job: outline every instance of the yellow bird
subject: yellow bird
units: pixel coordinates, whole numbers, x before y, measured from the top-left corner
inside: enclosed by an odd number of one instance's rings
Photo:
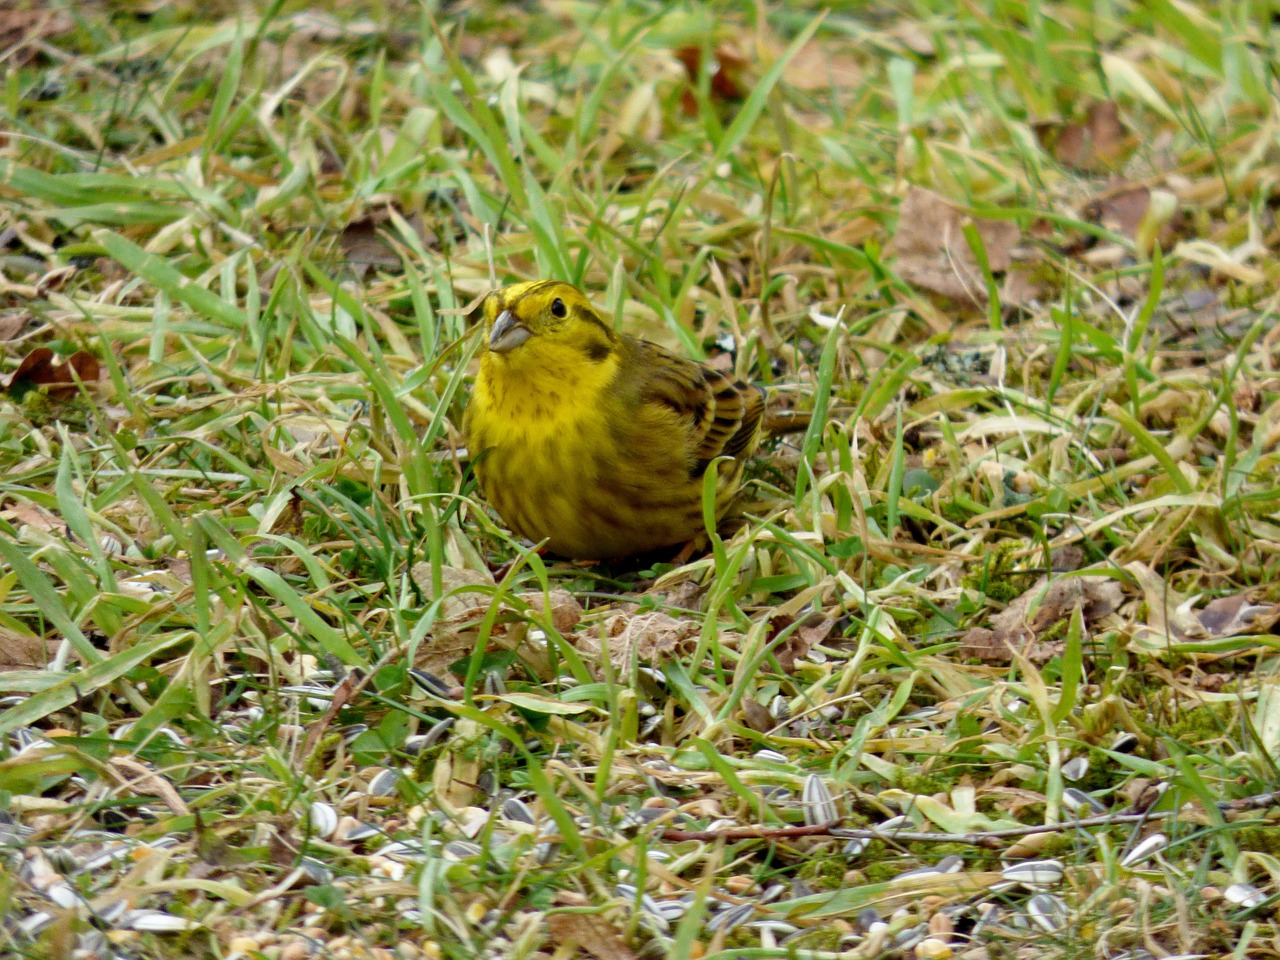
[[[546,540],[550,552],[569,558],[599,560],[631,556],[696,540],[704,533],[701,500],[704,475],[718,456],[733,458],[716,465],[716,518],[728,513],[738,493],[745,460],[758,448],[766,398],[761,389],[673,353],[656,344],[613,331],[578,288],[556,280],[514,284],[490,294],[483,304],[487,341],[463,426],[482,492],[511,530],[535,542]]]

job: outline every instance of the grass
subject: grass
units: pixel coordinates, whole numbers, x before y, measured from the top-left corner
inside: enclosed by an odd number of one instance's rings
[[[1276,694],[1277,450],[1274,29],[1260,5],[1025,3],[902,6],[608,3],[238,6],[180,0],[163,6],[51,3],[5,13],[0,187],[0,915],[0,954],[52,958],[76,949],[132,957],[748,957],[1273,955],[1280,697]],[[492,284],[542,275],[580,283],[619,326],[770,383],[777,405],[814,413],[808,432],[769,446],[751,467],[753,504],[745,523],[689,562],[586,567],[538,557],[487,512],[467,469],[458,428],[474,368],[470,313]],[[17,377],[21,361],[43,346],[77,364]],[[1005,882],[1035,860],[1051,860],[1036,882]]]

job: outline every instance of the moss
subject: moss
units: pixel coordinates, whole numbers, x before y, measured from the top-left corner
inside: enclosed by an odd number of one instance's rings
[[[1052,834],[1044,842],[1037,855],[1038,858],[1049,859],[1066,856],[1078,852],[1079,842],[1074,836],[1067,834]]]
[[[1171,738],[1188,745],[1195,745],[1219,739],[1231,727],[1236,706],[1231,703],[1201,704],[1188,710],[1180,711],[1178,718],[1168,729],[1168,734]]]
[[[882,850],[880,856],[870,857],[870,847],[866,856],[864,868],[868,883],[874,883],[887,882],[907,870],[921,866],[921,864],[898,857],[884,858]]]
[[[1027,573],[1013,570],[1016,554],[1020,544],[1014,541],[1006,541],[984,556],[982,564],[971,569],[971,573],[961,578],[961,587],[980,593],[1001,603],[1008,603],[1025,593]]]
[[[835,889],[841,886],[848,865],[841,857],[829,855],[824,856],[820,855],[807,860],[798,867],[796,875],[823,889]]]
[[[903,790],[916,795],[931,795],[949,790],[952,784],[938,777],[917,773],[903,772],[898,775],[897,786]]]
[[[1280,854],[1280,826],[1252,826],[1241,828],[1235,835],[1236,842],[1241,850],[1275,855]]]

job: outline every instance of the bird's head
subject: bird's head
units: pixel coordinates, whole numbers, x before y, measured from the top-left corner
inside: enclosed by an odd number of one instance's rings
[[[573,362],[601,363],[614,354],[619,337],[603,320],[583,293],[572,285],[559,281],[534,281],[507,286],[489,295],[483,305],[489,352],[512,360],[541,358],[549,361],[553,356],[562,363]]]

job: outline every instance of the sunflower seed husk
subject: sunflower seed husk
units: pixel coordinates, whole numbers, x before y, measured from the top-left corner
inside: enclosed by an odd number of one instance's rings
[[[370,797],[389,797],[395,793],[397,784],[401,777],[401,771],[391,768],[385,768],[376,774],[370,781],[367,792]]]
[[[58,882],[51,885],[44,891],[46,896],[59,906],[65,909],[72,909],[79,906],[84,905],[84,901],[76,891],[67,882]]]
[[[479,845],[469,841],[454,840],[445,844],[442,850],[443,855],[448,859],[456,861],[464,861],[476,858],[483,854],[483,850]]]
[[[748,902],[720,910],[706,922],[705,929],[710,932],[722,929],[726,931],[734,929],[747,921],[756,911],[756,904]]]
[[[760,761],[770,763],[781,765],[789,765],[790,762],[786,756],[777,751],[769,749],[761,749],[754,754],[753,758]]]
[[[1062,775],[1065,779],[1073,782],[1082,779],[1087,773],[1089,769],[1089,762],[1087,758],[1083,756],[1079,756],[1073,758],[1062,765]]]
[[[904,951],[913,948],[924,940],[928,932],[926,925],[920,924],[903,930],[894,937],[893,944],[893,950]]]
[[[340,842],[356,843],[382,833],[379,829],[369,824],[350,816],[344,816],[339,820],[333,835],[333,839]]]
[[[687,912],[688,906],[684,901],[676,899],[674,900],[669,899],[656,901],[657,911],[668,921],[678,921]]]
[[[535,826],[537,825],[537,821],[532,811],[523,801],[517,798],[512,797],[505,800],[500,807],[500,816],[507,821]]]
[[[1028,914],[1034,923],[1046,932],[1055,933],[1065,928],[1068,916],[1068,909],[1066,903],[1060,898],[1050,894],[1041,893],[1032,897],[1027,906]]]
[[[343,729],[342,735],[344,744],[348,745],[352,744],[355,740],[368,731],[368,726],[365,724],[353,724]]]
[[[27,936],[33,936],[41,931],[53,921],[53,915],[47,912],[40,911],[23,918],[17,925],[18,929]]]
[[[330,805],[321,801],[315,801],[310,806],[308,811],[311,827],[314,835],[326,839],[332,837],[338,825],[338,815],[335,809]]]
[[[1256,887],[1249,883],[1235,883],[1226,888],[1223,892],[1223,896],[1230,902],[1251,909],[1266,901],[1266,896]]]
[[[502,696],[506,694],[507,690],[503,676],[496,671],[490,670],[485,673],[484,678],[484,692],[490,696]]]
[[[332,701],[333,693],[332,689],[317,685],[297,685],[279,688],[280,693],[296,695],[302,697],[313,710],[322,712],[328,710]]]
[[[1018,883],[1033,889],[1054,885],[1062,881],[1063,873],[1063,864],[1057,860],[1034,860],[1009,865],[1002,869],[1002,876],[1006,880]]]
[[[874,825],[869,829],[874,829],[881,835],[887,837],[891,837],[900,832],[910,829],[912,822],[906,815],[899,815],[889,819],[878,825]]]
[[[802,798],[806,826],[817,826],[835,822],[839,817],[838,809],[824,780],[816,774],[812,774],[805,781]]]
[[[422,743],[419,752],[424,751],[444,739],[457,723],[456,718],[448,717],[432,725],[423,736]]]
[[[1121,865],[1125,867],[1131,867],[1148,859],[1167,847],[1170,841],[1168,837],[1162,833],[1155,833],[1148,837],[1138,844],[1126,855],[1121,859]]]
[[[405,861],[418,861],[424,859],[427,853],[420,843],[412,843],[404,841],[394,841],[383,846],[377,850],[377,854],[387,858]]]
[[[926,706],[902,717],[901,719],[906,722],[917,722],[937,716],[941,714],[941,709],[935,706]]]
[[[312,857],[304,857],[299,862],[299,868],[306,876],[317,883],[324,884],[332,883],[333,874],[329,867],[320,861]]]
[[[434,674],[424,670],[414,668],[409,671],[410,678],[427,693],[440,699],[452,699],[452,687],[442,679]]]
[[[1140,741],[1136,734],[1129,732],[1123,732],[1116,737],[1111,746],[1111,750],[1115,752],[1126,753],[1130,753],[1138,746]]]
[[[855,838],[848,840],[842,849],[842,855],[847,858],[854,859],[860,856],[866,849],[870,842],[863,838]]]
[[[774,883],[764,889],[758,898],[758,902],[762,904],[770,903],[781,898],[788,888],[783,884],[779,883]]]
[[[1063,806],[1073,812],[1079,812],[1083,815],[1088,816],[1105,814],[1108,808],[1091,795],[1075,787],[1068,787],[1063,792]]]

